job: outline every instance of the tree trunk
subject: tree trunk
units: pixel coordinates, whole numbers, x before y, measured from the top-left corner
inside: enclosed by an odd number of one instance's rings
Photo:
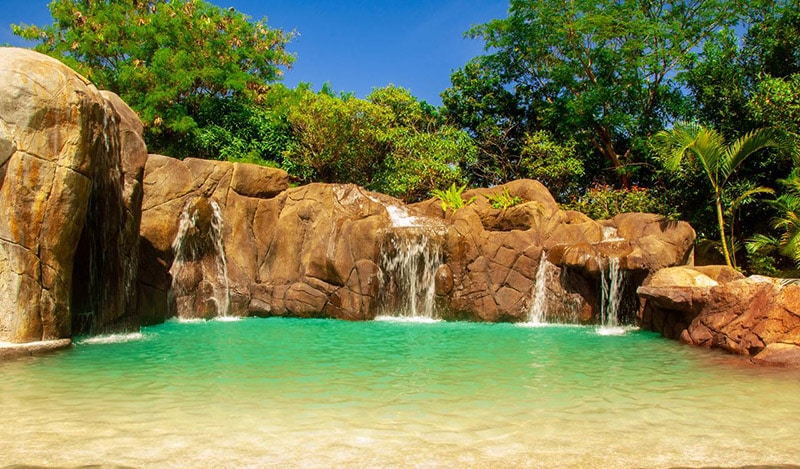
[[[718,190],[716,190],[715,199],[716,204],[717,216],[719,227],[723,253],[726,263],[729,267],[733,267],[725,233],[724,219],[723,212],[722,204],[721,195]]]

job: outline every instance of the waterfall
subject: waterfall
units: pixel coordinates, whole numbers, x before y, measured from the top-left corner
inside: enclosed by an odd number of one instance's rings
[[[172,245],[175,256],[170,272],[172,279],[170,293],[175,301],[176,315],[181,318],[201,318],[224,317],[228,315],[230,300],[230,291],[226,256],[223,243],[223,222],[220,206],[215,202],[202,198],[188,202],[181,215],[177,233]]]
[[[547,276],[550,264],[547,259],[546,253],[543,249],[535,277],[535,282],[533,290],[532,301],[528,311],[527,322],[533,325],[546,323],[547,315],[547,303],[546,299],[547,291],[546,286]]]
[[[442,225],[423,217],[410,216],[405,208],[388,205],[386,209],[393,226],[385,232],[381,248],[380,266],[383,274],[383,286],[380,300],[382,316],[400,317],[422,319],[436,319],[435,290],[435,273],[443,262],[443,253],[442,249],[444,230]]]
[[[92,188],[89,196],[84,224],[74,255],[70,301],[70,308],[72,316],[72,334],[77,335],[98,333],[108,328],[124,325],[126,313],[133,310],[136,298],[136,282],[138,255],[138,233],[133,222],[134,215],[126,204],[125,177],[121,165],[122,144],[120,140],[118,123],[113,110],[104,102],[103,106],[95,109],[91,118],[100,124],[89,149],[95,165],[90,174]]]
[[[624,274],[619,265],[619,258],[613,257],[608,257],[608,268],[605,270],[601,270],[601,302],[600,306],[601,310],[601,323],[600,332],[606,334],[618,334],[624,332],[619,322],[619,317],[623,286],[624,286]]]

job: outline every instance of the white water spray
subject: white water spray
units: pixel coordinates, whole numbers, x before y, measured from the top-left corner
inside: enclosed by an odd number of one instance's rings
[[[441,234],[432,228],[421,226],[398,228],[388,231],[381,256],[381,266],[384,276],[382,315],[405,317],[426,318],[435,318],[435,272],[442,263]]]
[[[533,290],[532,302],[529,308],[527,322],[532,325],[545,324],[547,316],[547,293],[546,284],[548,272],[550,264],[547,258],[546,253],[543,249],[535,277],[535,282]]]
[[[599,332],[605,335],[610,335],[624,333],[624,329],[619,325],[619,311],[621,300],[622,289],[624,284],[624,274],[619,265],[619,258],[613,257],[608,257],[608,270],[601,270],[601,325]]]
[[[230,303],[230,289],[228,277],[227,260],[223,243],[223,222],[220,207],[215,201],[211,201],[205,209],[207,213],[203,215],[203,204],[188,202],[181,215],[177,234],[172,246],[175,256],[170,272],[172,278],[171,293],[176,300],[178,309],[177,313],[179,317],[205,317],[210,316],[227,317]],[[202,306],[196,302],[211,302],[213,309],[208,305]],[[204,216],[209,218],[203,221]]]

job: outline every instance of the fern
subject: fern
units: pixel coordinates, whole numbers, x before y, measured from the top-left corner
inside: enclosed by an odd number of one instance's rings
[[[444,190],[435,189],[431,191],[432,195],[441,201],[441,207],[445,213],[449,209],[455,212],[459,209],[471,204],[477,199],[474,196],[467,200],[463,199],[462,194],[466,188],[466,184],[458,188],[454,182],[448,189]]]
[[[516,196],[510,194],[507,188],[504,188],[502,192],[500,193],[485,196],[489,202],[491,206],[495,209],[499,209],[504,210],[522,203],[522,199],[520,197]]]

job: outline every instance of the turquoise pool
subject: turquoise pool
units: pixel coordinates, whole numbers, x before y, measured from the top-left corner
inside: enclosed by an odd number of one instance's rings
[[[649,332],[629,331],[622,335],[600,335],[593,327],[524,327],[508,324],[376,322],[350,322],[326,320],[246,319],[237,321],[173,322],[143,329],[141,333],[84,339],[71,349],[54,355],[0,363],[0,401],[4,413],[0,425],[0,464],[77,466],[102,463],[141,467],[625,467],[724,466],[797,463],[800,459],[800,374],[784,370],[754,368],[737,359],[671,342]]]

